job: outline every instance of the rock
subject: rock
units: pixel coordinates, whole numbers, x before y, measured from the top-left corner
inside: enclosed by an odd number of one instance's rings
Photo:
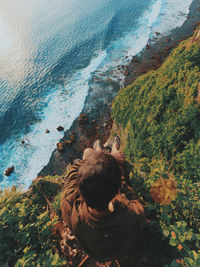
[[[87,114],[83,113],[82,112],[79,116],[78,121],[80,124],[84,124],[88,122],[88,118]]]
[[[44,131],[47,133],[51,132],[47,129]]]
[[[24,144],[25,144],[25,140],[22,140],[21,143]]]
[[[126,76],[129,75],[129,71],[128,73],[127,69],[124,73]]]
[[[60,143],[57,143],[57,150],[60,152],[64,151],[64,144],[62,142],[58,142]]]
[[[59,131],[63,131],[64,129],[64,127],[60,126],[58,126],[57,129]]]
[[[157,36],[160,35],[160,32],[155,32],[155,33]]]
[[[71,145],[72,144],[72,140],[67,140],[63,142],[65,143],[63,144],[67,145]]]
[[[171,40],[171,38],[166,38],[166,43],[169,43]]]
[[[151,45],[150,47],[150,43],[149,45],[147,42],[146,49],[150,49]]]
[[[5,170],[5,175],[7,176],[11,176],[10,175],[13,171],[14,170],[14,166],[7,168],[6,172]]]
[[[76,138],[75,133],[76,132],[72,132],[71,137],[70,135],[70,139],[73,143],[75,140],[75,136]]]
[[[139,60],[137,56],[134,56],[132,59],[132,61],[138,63],[139,61]]]

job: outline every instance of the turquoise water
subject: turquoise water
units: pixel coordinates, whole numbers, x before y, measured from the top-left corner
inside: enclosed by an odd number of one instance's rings
[[[1,0],[0,7],[0,131],[0,188],[20,184],[27,188],[41,169],[47,164],[52,152],[56,147],[56,143],[64,135],[56,130],[58,125],[63,125],[67,131],[82,110],[92,77],[96,74],[103,81],[108,78],[105,73],[110,73],[109,78],[120,83],[123,88],[124,73],[117,68],[121,64],[127,64],[133,56],[139,53],[145,46],[150,38],[155,37],[155,32],[159,32],[163,35],[167,35],[173,29],[182,25],[186,18],[192,0],[145,0],[141,1],[133,0],[103,0],[99,1],[93,0],[28,0]],[[15,172],[7,178],[3,173],[8,166],[15,166]],[[49,129],[50,133],[46,134],[45,129]],[[25,144],[20,143],[25,139]]]

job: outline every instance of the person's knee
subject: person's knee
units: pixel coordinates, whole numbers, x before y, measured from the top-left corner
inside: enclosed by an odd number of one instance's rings
[[[83,160],[86,159],[91,156],[94,152],[95,151],[91,148],[86,148],[84,151],[83,156]]]
[[[112,152],[111,155],[119,162],[117,163],[123,164],[125,161],[125,157],[123,153],[119,151],[115,152]]]

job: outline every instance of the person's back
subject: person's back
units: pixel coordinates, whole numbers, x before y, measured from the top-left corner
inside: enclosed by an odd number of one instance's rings
[[[74,165],[68,176],[61,204],[61,208],[64,220],[70,228],[77,238],[82,248],[92,257],[97,260],[102,261],[109,260],[118,256],[130,254],[136,247],[140,239],[141,230],[144,223],[144,208],[137,199],[133,189],[128,186],[121,175],[121,170],[119,164],[112,154],[109,154],[102,151],[98,152],[94,151],[80,164]]]

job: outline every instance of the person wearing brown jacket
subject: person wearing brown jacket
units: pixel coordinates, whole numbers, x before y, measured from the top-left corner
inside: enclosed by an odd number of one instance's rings
[[[94,259],[98,261],[106,261],[114,259],[118,257],[130,255],[137,247],[140,241],[143,227],[145,222],[144,213],[144,208],[138,199],[133,189],[127,183],[123,175],[123,164],[125,160],[123,153],[119,151],[120,143],[119,137],[114,137],[111,153],[105,152],[99,139],[93,144],[93,149],[87,148],[83,154],[83,160],[73,165],[66,178],[66,182],[64,191],[62,195],[61,208],[63,219],[66,224],[74,234],[83,250]]]

